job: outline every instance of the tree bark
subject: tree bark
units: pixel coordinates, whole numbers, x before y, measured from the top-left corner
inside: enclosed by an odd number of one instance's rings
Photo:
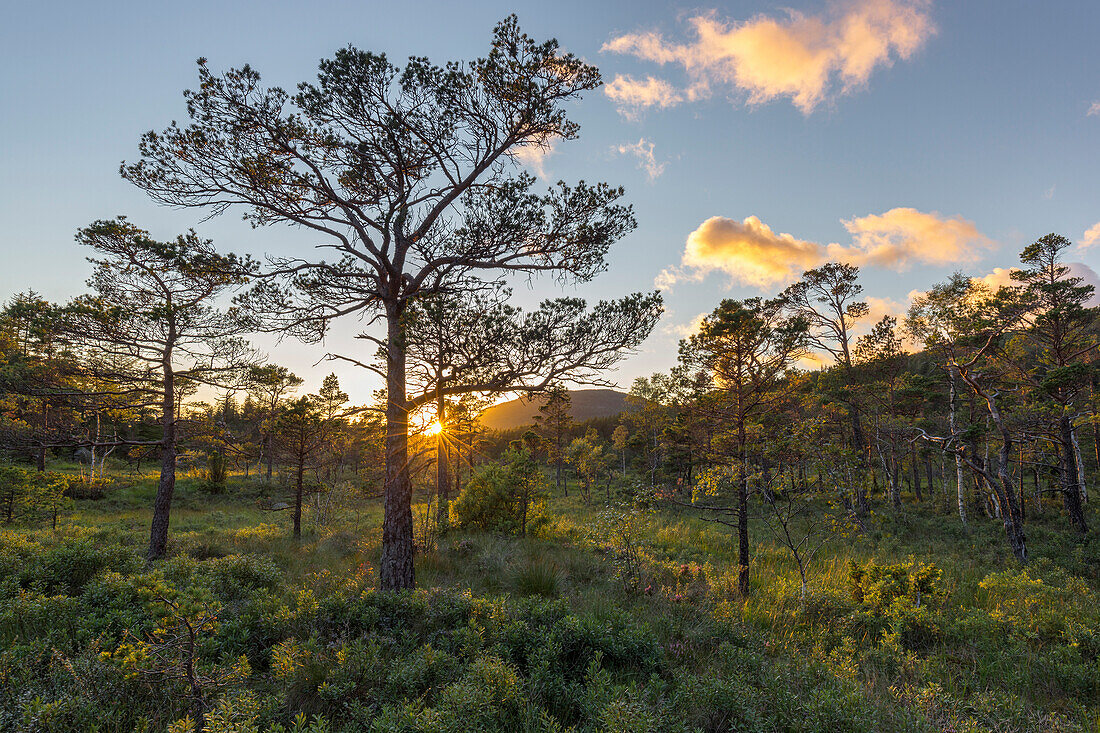
[[[1070,426],[1070,433],[1076,464],[1078,484],[1082,503],[1087,503],[1088,499],[1088,495],[1086,481],[1085,468],[1076,428],[1071,421]]]
[[[301,536],[301,524],[303,493],[303,484],[305,456],[300,454],[299,456],[296,474],[296,483],[295,508],[293,522],[293,536],[295,540],[300,540]]]
[[[1028,556],[1021,512],[1009,472],[1009,463],[1013,442],[1011,434],[1006,426],[996,402],[996,395],[982,392],[972,380],[967,380],[972,389],[986,401],[990,417],[1001,436],[1001,445],[999,450],[996,476],[992,476],[988,471],[980,472],[991,490],[996,494],[1001,507],[1001,517],[1011,549],[1019,562],[1024,565],[1028,560]],[[970,461],[972,468],[976,465],[975,461]]]
[[[412,488],[408,470],[408,409],[406,399],[406,357],[402,307],[390,303],[387,307],[387,398],[386,415],[387,431],[385,441],[386,460],[384,490],[384,512],[382,546],[380,569],[380,585],[383,590],[397,590],[412,589],[415,585],[413,561],[414,550],[411,499]]]
[[[748,470],[746,438],[744,419],[740,418],[738,428],[738,440],[740,444],[740,452],[741,474],[738,484],[738,587],[741,597],[747,597],[749,590],[749,562],[750,556],[748,529]]]
[[[1079,474],[1077,456],[1075,449],[1072,423],[1068,415],[1064,414],[1059,417],[1059,431],[1062,445],[1059,453],[1063,503],[1068,515],[1070,522],[1074,529],[1083,534],[1088,530],[1084,515],[1081,491],[1079,483]]]
[[[958,512],[961,522],[965,525],[967,521],[963,472],[963,461],[961,455],[955,452],[957,490],[957,500]],[[952,366],[950,371],[949,412],[949,424],[950,434],[954,440],[956,434],[957,390],[956,385],[958,377],[958,367]]]
[[[264,441],[266,448],[266,480],[269,485],[272,481],[273,467],[273,453],[271,443],[272,436],[269,432]]]
[[[177,428],[175,404],[175,376],[171,361],[172,352],[169,346],[162,361],[163,379],[162,410],[162,440],[161,469],[154,504],[149,547],[147,555],[148,560],[154,560],[165,556],[169,526],[171,505],[175,486]]]

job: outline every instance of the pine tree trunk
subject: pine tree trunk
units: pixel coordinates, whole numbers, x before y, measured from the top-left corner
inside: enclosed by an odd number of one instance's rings
[[[957,408],[957,388],[958,368],[952,365],[950,375],[949,408],[949,429],[953,439],[957,434],[956,418]],[[957,489],[957,500],[958,512],[961,522],[965,525],[967,521],[962,457],[957,452],[955,456]]]
[[[1071,524],[1077,531],[1083,534],[1087,532],[1087,526],[1084,515],[1082,497],[1078,481],[1079,473],[1077,463],[1077,454],[1075,450],[1072,424],[1068,415],[1063,414],[1059,419],[1059,427],[1061,443],[1059,454],[1063,502]]]
[[[413,562],[414,546],[411,500],[412,489],[408,469],[408,410],[406,400],[406,349],[402,321],[402,308],[391,303],[387,308],[387,391],[385,452],[384,512],[380,575],[380,585],[383,590],[397,590],[412,589],[415,583]]]
[[[915,444],[911,446],[911,454],[913,485],[915,499],[918,504],[923,501],[921,481],[920,470],[920,458],[919,453]]]
[[[442,372],[437,374],[437,395],[436,418],[441,428],[436,437],[437,483],[437,528],[440,533],[444,532],[449,524],[449,488],[450,480],[449,476],[446,437],[442,428],[446,418],[444,397],[442,391]]]
[[[177,428],[176,419],[174,381],[175,376],[171,363],[171,352],[169,349],[162,363],[163,370],[161,468],[154,504],[149,547],[147,557],[150,561],[160,558],[165,554],[168,536],[171,505],[175,486]]]
[[[1088,499],[1084,462],[1082,456],[1076,428],[1071,421],[1070,426],[1070,433],[1076,464],[1078,484],[1082,503],[1087,503]]]
[[[300,541],[301,535],[301,524],[305,460],[304,451],[299,453],[296,470],[296,482],[295,505],[293,521],[293,538]]]
[[[270,484],[272,480],[273,468],[273,454],[271,446],[271,435],[269,434],[265,437],[266,451],[266,481]]]
[[[748,468],[745,426],[743,420],[739,420],[738,431],[738,439],[740,446],[741,475],[738,485],[738,587],[741,597],[747,597],[749,590],[749,565],[750,555],[748,531]]]
[[[874,474],[869,454],[870,446],[866,445],[862,428],[858,406],[853,400],[849,405],[849,413],[853,442],[853,448],[867,469],[872,471],[872,478],[874,481]],[[861,515],[866,514],[869,510],[869,501],[863,483],[859,481],[855,487],[855,500],[857,513]]]

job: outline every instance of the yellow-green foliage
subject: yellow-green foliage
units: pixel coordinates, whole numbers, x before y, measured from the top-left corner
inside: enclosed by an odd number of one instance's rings
[[[1000,548],[995,528],[976,521],[966,533],[955,532],[949,518],[917,514],[903,521],[875,514],[865,530],[834,542],[814,560],[813,584],[803,600],[791,556],[753,522],[752,595],[737,595],[736,541],[730,531],[648,500],[607,509],[576,498],[549,504],[555,515],[535,538],[457,529],[416,558],[418,581],[429,590],[400,594],[379,593],[374,572],[380,511],[373,507],[293,544],[282,515],[262,512],[232,488],[220,498],[183,488],[169,557],[146,569],[142,557],[149,493],[136,494],[134,506],[82,501],[57,531],[22,525],[0,532],[0,730],[183,731],[195,726],[192,694],[178,675],[187,658],[177,643],[192,631],[207,730],[246,733],[365,731],[694,731],[1087,730],[1100,709],[1097,588],[1075,570],[1092,561],[1076,547],[1044,546],[1041,526],[1031,530],[1036,554],[1057,558],[1010,570],[986,548]],[[636,494],[623,480],[620,495]]]
[[[1039,642],[1064,641],[1076,646],[1081,643],[1095,644],[1100,630],[1100,596],[1082,579],[1069,575],[1045,562],[1030,568],[992,573],[981,581],[980,601],[991,617],[1001,623],[1009,634],[1021,640]]]

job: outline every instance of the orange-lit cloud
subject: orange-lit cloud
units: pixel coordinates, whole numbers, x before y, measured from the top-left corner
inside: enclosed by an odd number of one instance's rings
[[[994,243],[979,231],[973,223],[957,216],[945,218],[936,213],[925,213],[909,207],[899,207],[878,215],[871,215],[844,221],[845,228],[853,235],[853,247],[847,247],[831,244],[827,249],[829,258],[846,261],[859,265],[870,265],[903,269],[916,262],[939,265],[974,262]]]
[[[1100,241],[1100,222],[1098,222],[1085,231],[1080,242],[1080,248],[1087,248]]]
[[[983,276],[971,278],[972,281],[983,284],[991,290],[995,291],[1004,286],[1008,286],[1016,284],[1010,275],[1014,272],[1020,269],[1013,267],[1008,268],[996,267],[992,272]]]
[[[656,159],[654,151],[655,147],[654,143],[641,137],[636,143],[618,145],[615,149],[621,155],[630,155],[638,159],[638,168],[645,171],[650,181],[656,180],[664,171],[666,163],[659,163]]]
[[[670,287],[673,283],[686,279],[699,280],[712,271],[724,271],[736,282],[763,287],[792,280],[804,270],[821,264],[824,252],[819,244],[797,239],[788,234],[775,232],[755,216],[749,216],[743,221],[715,216],[706,220],[688,236],[680,267],[666,269],[657,279],[657,287]]]
[[[902,350],[912,352],[917,350],[918,344],[909,337],[901,326],[914,299],[921,292],[914,290],[909,292],[906,302],[900,302],[889,297],[883,298],[868,296],[864,298],[868,306],[868,313],[855,324],[852,334],[858,338],[870,332],[872,328],[886,316],[890,316],[896,319],[897,325],[895,332],[900,339]]]
[[[679,281],[701,279],[715,271],[726,272],[734,283],[762,288],[792,282],[805,270],[833,261],[903,270],[915,263],[940,265],[975,262],[994,244],[973,223],[959,217],[946,218],[934,213],[924,213],[911,208],[896,208],[883,213],[843,221],[853,238],[851,245],[821,244],[774,231],[757,217],[751,215],[742,221],[723,217],[710,217],[688,236],[680,264],[663,271],[656,280],[657,287],[667,289]]]
[[[935,31],[926,0],[853,0],[831,4],[821,14],[807,14],[793,10],[779,18],[760,15],[739,23],[719,19],[715,11],[689,19],[695,38],[683,44],[669,42],[657,32],[634,33],[613,38],[602,47],[606,51],[625,53],[663,65],[672,63],[684,67],[690,81],[683,94],[668,87],[661,106],[670,106],[686,98],[704,96],[714,87],[731,89],[750,104],[760,104],[784,97],[790,99],[806,115],[822,102],[865,85],[875,69],[912,56]],[[645,106],[645,98],[640,94],[632,100],[635,106]],[[616,100],[610,86],[607,93]]]

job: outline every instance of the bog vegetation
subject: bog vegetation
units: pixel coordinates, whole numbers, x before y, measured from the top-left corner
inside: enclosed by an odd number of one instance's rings
[[[511,305],[507,277],[516,273],[585,282],[602,272],[608,248],[635,226],[622,190],[605,184],[559,184],[546,191],[514,165],[514,155],[578,135],[563,106],[601,83],[596,68],[526,36],[511,17],[498,26],[486,58],[442,67],[416,57],[400,69],[378,54],[342,49],[294,94],[264,85],[250,66],[216,75],[201,60],[199,90],[186,93],[189,124],[147,134],[123,175],[160,202],[211,215],[238,208],[255,226],[297,225],[325,238],[337,255],[260,260],[222,253],[193,231],[163,243],[125,218],[94,222],[76,235],[94,267],[87,295],[51,304],[30,291],[10,297],[0,318],[0,730],[228,732],[445,731],[1089,731],[1100,723],[1100,561],[1088,493],[1100,472],[1096,385],[1100,333],[1092,291],[1064,261],[1070,241],[1050,233],[1022,250],[1010,283],[995,289],[960,273],[916,296],[908,314],[869,323],[857,267],[829,262],[771,297],[721,301],[682,344],[677,368],[635,381],[624,413],[575,424],[565,383],[592,384],[647,337],[662,312],[659,293],[639,293],[593,305],[563,297],[526,312]],[[347,316],[365,316],[364,352],[328,356],[378,373],[383,386],[372,403],[355,406],[332,374],[310,395],[302,379],[250,347],[249,334],[275,330],[312,342]],[[477,414],[506,392],[546,397],[533,426],[490,433]]]

